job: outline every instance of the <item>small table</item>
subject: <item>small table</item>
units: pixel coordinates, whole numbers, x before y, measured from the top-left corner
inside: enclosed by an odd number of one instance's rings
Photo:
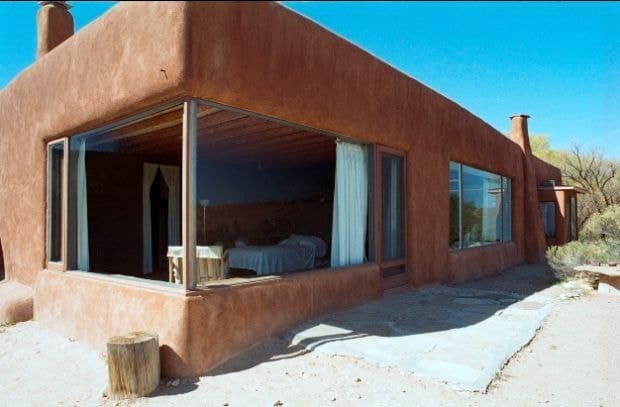
[[[224,278],[225,274],[224,248],[220,245],[212,246],[196,246],[197,270],[197,284]],[[182,246],[169,246],[167,255],[169,263],[169,281],[179,284],[183,283],[182,274],[183,276],[182,262],[184,251]]]

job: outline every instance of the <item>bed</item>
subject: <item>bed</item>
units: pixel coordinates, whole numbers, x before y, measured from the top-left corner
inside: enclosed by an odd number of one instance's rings
[[[273,274],[310,269],[316,267],[318,260],[326,255],[327,249],[325,242],[316,236],[298,235],[293,234],[276,245],[266,246],[244,246],[232,248],[227,250],[225,256],[227,259],[227,268],[231,268],[246,269],[255,271],[257,275]]]

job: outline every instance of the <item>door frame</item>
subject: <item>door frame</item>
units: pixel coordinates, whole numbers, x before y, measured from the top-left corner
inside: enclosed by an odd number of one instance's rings
[[[381,145],[375,145],[373,157],[374,164],[373,195],[374,249],[375,256],[375,261],[378,265],[381,273],[382,287],[384,291],[406,285],[410,282],[408,281],[407,264],[408,253],[407,240],[407,205],[408,199],[407,176],[407,159],[406,152]],[[403,179],[403,194],[402,215],[404,232],[403,236],[404,254],[403,258],[386,260],[383,259],[382,244],[383,221],[382,214],[382,193],[383,189],[382,178],[382,158],[384,154],[394,155],[403,159],[402,175]],[[392,275],[384,276],[384,272],[388,269],[403,266],[403,272]]]

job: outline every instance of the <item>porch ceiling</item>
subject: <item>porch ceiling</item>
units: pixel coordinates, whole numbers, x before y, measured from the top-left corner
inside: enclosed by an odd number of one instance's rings
[[[198,140],[198,154],[203,159],[243,164],[260,163],[266,162],[280,166],[322,164],[335,162],[335,144],[333,138],[307,130],[232,111],[201,105],[198,112],[197,130]],[[180,157],[182,137],[182,115],[177,107],[133,123],[110,130],[103,141],[95,144],[115,143],[119,151],[150,156],[167,157]]]

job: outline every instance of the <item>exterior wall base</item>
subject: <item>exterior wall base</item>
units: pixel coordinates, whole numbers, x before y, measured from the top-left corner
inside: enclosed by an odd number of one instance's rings
[[[486,277],[497,274],[504,270],[524,263],[523,253],[515,242],[506,242],[485,246],[473,247],[449,252],[449,262],[451,273],[451,278],[444,282],[461,282],[472,279],[476,279]]]
[[[7,323],[13,323],[26,321],[32,319],[33,315],[33,292],[31,288],[14,281],[8,280],[0,282],[0,324]]]
[[[192,376],[202,374],[266,339],[283,332],[303,320],[382,297],[379,268],[374,263],[349,268],[309,271],[258,281],[186,293],[180,289],[159,287],[149,282],[134,283],[115,278],[79,272],[60,272],[45,270],[39,273],[35,287],[34,316],[37,321],[67,337],[74,338],[102,352],[109,337],[139,330],[150,331],[159,335],[162,375],[172,377]]]

